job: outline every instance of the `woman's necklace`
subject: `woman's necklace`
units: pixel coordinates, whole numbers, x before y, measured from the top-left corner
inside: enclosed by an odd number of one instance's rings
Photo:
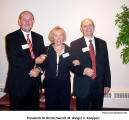
[[[55,51],[58,56],[60,56],[60,53],[61,55],[63,48],[64,50],[64,45],[59,46],[53,45]]]

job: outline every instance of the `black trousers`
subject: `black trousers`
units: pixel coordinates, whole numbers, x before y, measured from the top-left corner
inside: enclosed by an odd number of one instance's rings
[[[57,79],[47,79],[46,82],[45,90],[45,94],[46,102],[45,101],[46,110],[70,110],[70,99],[71,93],[70,80],[68,81],[64,81]]]
[[[102,90],[101,92],[98,88],[98,86],[95,86],[98,84],[94,83],[93,84],[90,91],[88,96],[84,98],[78,97],[76,97],[76,100],[77,110],[102,110],[103,108],[103,103],[104,91]]]
[[[93,100],[92,98],[92,100],[88,98],[80,98],[78,96],[76,102],[77,106],[77,110],[103,110],[103,99],[102,101],[103,98],[98,100],[96,99]]]
[[[27,96],[18,96],[10,94],[10,110],[39,110],[39,88],[33,88],[31,89],[30,89],[26,95]]]

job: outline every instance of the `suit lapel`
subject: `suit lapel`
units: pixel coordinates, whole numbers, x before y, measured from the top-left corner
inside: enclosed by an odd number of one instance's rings
[[[64,58],[63,59],[63,54],[65,54],[67,52],[68,52],[66,45],[64,43],[65,48],[64,49],[64,53],[62,54],[60,55],[59,59],[59,63],[61,63]]]
[[[37,57],[37,48],[36,50],[37,46],[37,40],[35,39],[37,39],[34,34],[35,33],[31,32],[32,40],[32,46],[35,57]]]
[[[99,43],[98,38],[95,37],[95,41],[96,53],[96,64],[98,60],[99,48]]]
[[[20,47],[23,45],[27,44],[27,42],[21,30],[19,30],[18,33],[19,37],[19,41]],[[31,54],[30,53],[29,48],[25,49],[24,50],[22,49],[24,55],[27,57],[31,58]]]
[[[84,38],[85,37],[82,37],[80,47],[81,45],[81,53],[86,57],[84,58],[88,58],[90,61],[91,63],[91,58],[89,52],[90,51],[84,52],[83,53],[82,48],[86,48],[87,46],[86,42]]]
[[[21,45],[27,44],[27,42],[21,30],[19,30],[18,33],[19,37],[19,41]]]
[[[82,37],[80,43],[80,47],[83,48],[87,47],[87,45],[85,41],[84,37]]]

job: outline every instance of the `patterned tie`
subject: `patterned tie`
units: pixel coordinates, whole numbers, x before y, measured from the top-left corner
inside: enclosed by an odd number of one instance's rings
[[[29,34],[27,34],[27,42],[29,46],[29,48],[31,55],[32,59],[35,59],[35,57],[32,46],[31,42],[29,38]],[[36,65],[36,63],[34,66],[35,69]]]
[[[92,42],[92,40],[89,40],[90,44],[89,47],[89,51],[92,63],[92,69],[93,69],[95,74],[92,76],[92,79],[95,79],[96,77],[96,59],[94,49]]]
[[[29,46],[29,48],[31,55],[32,59],[36,58],[35,57],[35,55],[34,55],[32,46],[31,42],[29,38],[29,34],[27,34],[27,42]]]

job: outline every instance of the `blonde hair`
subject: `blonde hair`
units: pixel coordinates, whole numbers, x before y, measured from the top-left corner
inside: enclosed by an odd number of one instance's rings
[[[57,26],[53,28],[49,33],[48,39],[53,43],[54,41],[54,34],[57,32],[61,32],[63,34],[64,38],[63,42],[64,41],[66,41],[66,33],[64,29],[59,26]]]

